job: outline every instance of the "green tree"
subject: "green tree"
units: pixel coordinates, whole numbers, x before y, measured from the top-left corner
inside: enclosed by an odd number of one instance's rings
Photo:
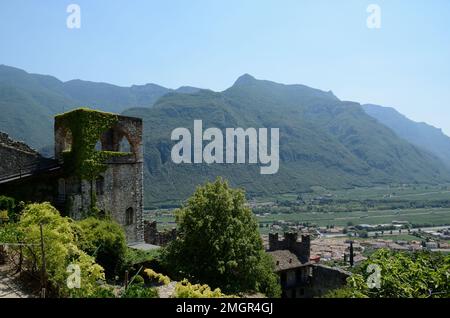
[[[80,230],[79,234],[79,247],[88,254],[95,257],[97,263],[103,267],[108,278],[118,274],[124,263],[127,248],[125,235],[123,230],[119,224],[112,220],[108,219],[102,219],[102,220],[92,217],[90,217],[81,221],[77,222]]]
[[[187,202],[184,207],[176,211],[176,216],[178,236],[164,251],[162,257],[163,261],[171,271],[171,276],[180,279],[186,278],[193,282],[200,283],[205,283],[214,288],[219,288],[227,293],[234,293],[256,291],[264,293],[270,297],[277,297],[281,294],[277,277],[273,270],[274,266],[273,262],[264,251],[263,245],[258,230],[257,222],[250,209],[245,204],[244,191],[230,188],[227,182],[219,178],[214,183],[210,183],[198,188],[194,194]]]

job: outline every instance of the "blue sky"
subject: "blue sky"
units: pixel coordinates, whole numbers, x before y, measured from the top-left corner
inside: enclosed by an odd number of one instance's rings
[[[0,5],[0,63],[25,69],[30,72],[54,75],[62,80],[79,79],[107,82],[125,86],[152,82],[172,88],[187,85],[223,90],[232,85],[236,78],[244,73],[249,73],[259,78],[285,83],[299,83],[326,90],[332,90],[341,99],[392,106],[416,121],[425,121],[443,129],[450,136],[450,0],[386,0],[303,1],[299,0],[166,0],[162,1],[78,0],[65,1],[1,0]],[[71,2],[81,6],[81,29],[67,29],[66,24],[66,8]],[[381,7],[382,29],[367,29],[367,8],[373,2]]]

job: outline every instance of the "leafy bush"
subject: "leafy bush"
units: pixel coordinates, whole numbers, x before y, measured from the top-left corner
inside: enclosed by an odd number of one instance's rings
[[[16,207],[15,200],[12,198],[4,196],[0,196],[0,210],[4,210],[12,212],[15,208]]]
[[[119,271],[124,263],[126,250],[127,248],[125,235],[120,225],[113,221],[106,219],[102,220],[91,217],[78,222],[76,223],[79,228],[79,246],[84,251],[95,258],[97,263],[101,265],[105,270],[107,277],[114,277]]]
[[[89,298],[116,298],[113,288],[109,286],[105,285],[97,288],[94,292],[89,295]]]
[[[160,252],[158,249],[150,250],[147,251],[139,250],[131,248],[127,248],[125,254],[124,265],[122,265],[126,268],[130,268],[136,265],[147,265],[154,262],[159,262]]]
[[[170,279],[169,277],[156,272],[151,269],[147,269],[143,272],[145,272],[151,281],[155,282],[155,281],[160,284],[167,285],[170,283]]]
[[[132,283],[135,284],[144,284],[145,282],[145,280],[142,276],[138,275],[136,276],[135,276]]]
[[[190,283],[186,278],[182,281],[177,283],[175,287],[175,292],[174,297],[177,298],[230,298],[233,296],[228,296],[222,293],[220,289],[216,288],[215,290],[211,290],[211,288],[207,285],[196,284],[194,285]]]
[[[4,210],[5,211],[0,210],[0,224],[5,223],[7,223],[9,220],[8,211]]]
[[[211,286],[218,287],[228,293],[252,292],[256,291],[265,293],[270,297],[278,297],[281,293],[277,276],[273,271],[273,260],[266,257],[255,218],[250,209],[245,205],[245,196],[243,191],[231,189],[227,183],[218,178],[214,183],[207,183],[204,187],[199,187],[184,207],[176,212],[176,216],[178,237],[163,250],[162,257],[163,264],[169,269],[169,275],[175,279],[182,279],[187,278],[191,281],[205,283]]]
[[[424,251],[412,253],[408,252],[396,252],[385,249],[380,249],[370,256],[362,265],[355,269],[354,274],[347,279],[347,285],[344,290],[336,291],[328,296],[353,297],[388,298],[426,298],[430,297],[443,298],[450,298],[450,255],[446,255]],[[380,288],[369,288],[367,282],[369,277],[373,272],[367,272],[367,267],[371,264],[378,265],[381,271],[381,275]]]
[[[156,289],[155,288],[145,287],[145,285],[141,283],[142,284],[131,284],[126,291],[122,294],[122,298],[158,298],[158,293]]]
[[[60,296],[67,297],[89,297],[97,293],[99,286],[99,282],[104,282],[105,277],[103,268],[95,262],[95,259],[84,252],[76,246],[76,237],[73,222],[70,218],[60,216],[59,212],[52,206],[48,203],[32,204],[26,206],[18,224],[18,228],[25,242],[29,244],[35,244],[28,249],[24,249],[24,254],[25,260],[35,261],[40,269],[42,256],[40,246],[40,224],[43,225],[44,248],[48,280]],[[81,288],[76,288],[70,289],[67,285],[68,276],[67,269],[70,264],[79,266],[81,275]]]
[[[17,208],[15,200],[12,198],[4,196],[0,196],[0,214],[4,214],[5,212],[3,211],[6,211],[6,217],[3,215],[0,216],[0,223],[2,222],[2,218],[4,219],[3,221],[5,222],[9,221],[11,222],[15,222],[17,218]]]
[[[21,232],[19,231],[18,226],[17,224],[11,223],[7,223],[5,224],[1,224],[0,227],[0,242],[9,243],[15,243],[19,242],[23,240],[23,236]]]

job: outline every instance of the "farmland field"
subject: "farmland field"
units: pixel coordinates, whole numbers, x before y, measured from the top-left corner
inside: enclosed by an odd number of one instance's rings
[[[318,226],[326,226],[330,225],[341,226],[364,224],[388,224],[394,221],[407,221],[412,224],[425,225],[450,225],[450,206],[436,206],[436,202],[450,201],[450,186],[446,185],[404,185],[402,186],[382,186],[370,188],[359,188],[333,191],[318,187],[314,187],[311,192],[300,194],[286,194],[263,198],[255,198],[251,201],[256,208],[252,209],[257,212],[256,217],[261,226],[261,231],[266,232],[266,225],[282,222],[314,224]],[[145,217],[157,220],[160,228],[175,227],[175,220],[170,210],[156,212],[148,212]],[[324,206],[311,204],[314,199],[326,195],[332,202]],[[418,204],[426,206],[430,204],[434,207],[412,208],[387,208],[388,206]],[[358,203],[364,204],[368,199],[377,203],[371,208],[358,209]],[[296,204],[300,196],[303,202]],[[304,208],[309,204],[308,210]],[[266,206],[267,202],[271,205]]]

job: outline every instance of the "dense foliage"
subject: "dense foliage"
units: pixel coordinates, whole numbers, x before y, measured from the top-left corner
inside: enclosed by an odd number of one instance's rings
[[[354,274],[348,278],[347,286],[343,289],[330,293],[327,297],[337,297],[341,298],[354,297],[358,298],[362,297],[377,298],[425,298],[432,297],[441,298],[446,298],[450,297],[450,255],[446,255],[424,251],[412,253],[408,252],[396,252],[384,249],[380,249],[356,269]],[[379,288],[369,288],[368,282],[374,273],[373,269],[367,267],[373,264],[379,266],[381,277]]]
[[[204,284],[191,284],[188,280],[184,279],[183,281],[179,282],[175,285],[175,290],[174,297],[177,298],[228,298],[232,297],[227,295],[223,294],[219,288],[212,290],[208,285]]]
[[[89,297],[97,292],[99,286],[99,282],[104,282],[105,278],[104,271],[102,267],[96,263],[94,258],[83,251],[77,246],[77,239],[72,220],[66,217],[62,217],[56,209],[47,203],[41,204],[30,204],[25,208],[18,224],[18,231],[21,233],[23,241],[29,244],[35,244],[24,250],[25,259],[36,262],[37,268],[40,268],[42,263],[42,255],[40,247],[40,223],[43,227],[44,246],[47,276],[50,283],[60,296],[81,297]],[[70,289],[67,283],[69,265],[79,266],[81,275],[81,283],[80,288],[76,288]]]
[[[168,285],[170,282],[170,278],[167,276],[160,273],[158,273],[151,269],[146,269],[144,272],[150,280],[151,282],[164,285]]]
[[[12,211],[14,210],[16,205],[15,202],[14,198],[11,198],[6,196],[0,195],[0,210]]]
[[[7,196],[0,195],[0,223],[4,223],[8,221],[15,221],[17,217],[16,204],[15,199]]]
[[[107,151],[96,151],[95,146],[102,134],[113,126],[118,120],[117,115],[110,113],[95,111],[85,108],[81,108],[70,112],[55,116],[57,124],[70,130],[72,137],[72,149],[65,154],[64,162],[66,167],[72,169],[82,179],[89,180],[93,180],[102,172],[106,169],[104,161],[114,153]]]
[[[123,230],[119,224],[112,220],[108,219],[99,219],[91,217],[78,222],[77,223],[80,230],[79,247],[84,251],[95,258],[97,263],[101,265],[105,270],[106,275],[110,278],[116,275],[118,275],[124,264],[127,247],[125,235]]]
[[[193,282],[205,283],[215,288],[219,288],[228,293],[234,293],[250,291],[259,291],[265,293],[269,296],[279,296],[280,292],[276,276],[273,270],[273,261],[267,258],[257,228],[257,223],[250,209],[245,206],[244,191],[231,189],[227,183],[219,179],[212,183],[208,183],[204,186],[199,187],[184,207],[176,212],[178,237],[175,241],[171,242],[163,254],[163,260],[171,272],[171,277],[178,279],[186,278]]]
[[[124,292],[121,296],[123,298],[158,298],[158,293],[156,289],[154,288],[147,287],[141,282],[130,285]]]

